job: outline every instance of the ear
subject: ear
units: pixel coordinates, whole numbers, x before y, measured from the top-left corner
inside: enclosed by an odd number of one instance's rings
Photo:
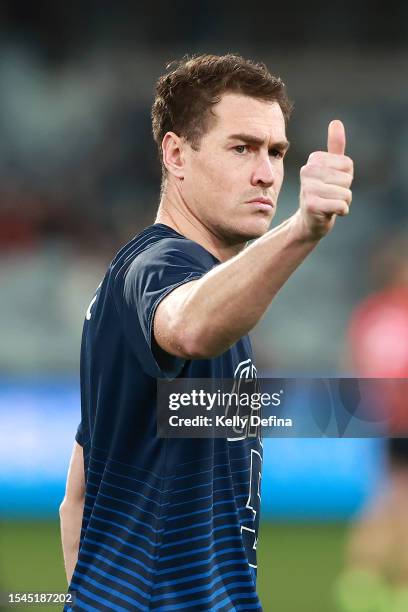
[[[163,163],[168,172],[179,179],[184,179],[184,165],[185,161],[184,150],[184,144],[181,138],[173,132],[167,132],[162,141],[162,149]]]

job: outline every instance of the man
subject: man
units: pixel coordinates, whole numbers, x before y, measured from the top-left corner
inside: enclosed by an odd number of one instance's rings
[[[283,160],[288,147],[285,128],[291,109],[282,80],[272,77],[265,67],[232,55],[219,57],[206,55],[182,60],[159,79],[152,113],[153,129],[163,166],[162,193],[156,223],[131,240],[116,256],[87,311],[81,353],[82,420],[76,438],[65,497],[60,510],[65,561],[70,589],[77,592],[76,610],[261,610],[256,590],[256,550],[259,515],[262,446],[260,438],[220,439],[159,439],[156,435],[156,379],[160,377],[228,378],[252,375],[256,370],[247,333],[255,326],[275,295],[296,268],[332,228],[337,215],[347,215],[351,201],[352,161],[344,155],[345,139],[343,124],[336,120],[329,125],[328,152],[314,152],[301,171],[300,206],[296,214],[269,233],[283,179]],[[80,543],[78,538],[82,508],[83,517]]]

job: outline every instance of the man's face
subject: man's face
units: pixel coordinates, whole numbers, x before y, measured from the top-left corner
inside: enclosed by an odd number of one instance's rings
[[[284,118],[279,103],[263,101],[240,94],[228,93],[223,95],[220,102],[212,108],[217,118],[200,142],[199,150],[195,151],[187,144],[185,148],[185,170],[182,185],[183,199],[191,211],[210,231],[229,244],[237,244],[263,235],[268,229],[276,210],[277,201],[284,175],[283,158],[288,145],[286,138]]]

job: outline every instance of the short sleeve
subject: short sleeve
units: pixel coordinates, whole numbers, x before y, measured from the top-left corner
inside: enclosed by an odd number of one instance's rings
[[[83,435],[82,420],[78,426],[77,431],[75,435],[75,439],[77,443],[81,446],[83,446]]]
[[[125,335],[145,372],[149,375],[158,378],[174,378],[179,374],[185,363],[184,359],[160,351],[163,355],[159,364],[157,358],[158,350],[153,337],[153,320],[156,309],[163,298],[176,288],[187,282],[201,278],[217,262],[203,247],[189,240],[170,238],[166,238],[137,255],[126,269],[119,272],[114,282],[114,296]]]

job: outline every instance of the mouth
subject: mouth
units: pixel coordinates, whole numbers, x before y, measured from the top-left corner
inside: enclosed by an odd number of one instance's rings
[[[249,204],[254,205],[260,210],[268,210],[266,211],[273,209],[274,205],[271,199],[259,196],[259,197],[253,199],[249,201],[246,202]]]

